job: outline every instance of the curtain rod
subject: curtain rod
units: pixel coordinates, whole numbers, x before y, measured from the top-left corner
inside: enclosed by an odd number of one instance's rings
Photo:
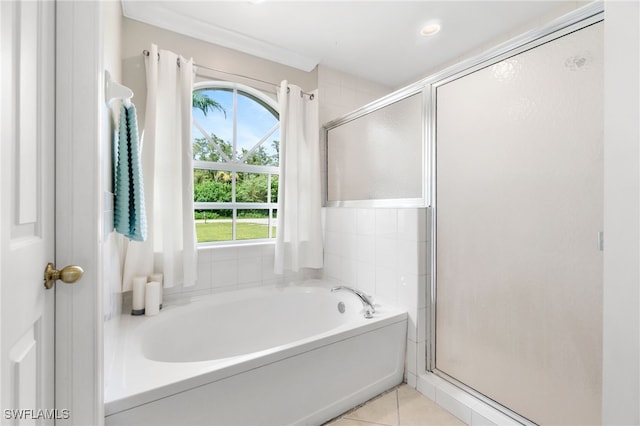
[[[194,63],[193,65],[198,68],[201,68],[216,72],[219,72],[224,74],[231,75],[247,79],[266,84],[271,85],[275,87],[280,87],[280,85],[272,82],[267,81],[244,75],[225,71],[202,65]],[[309,96],[310,101],[314,99],[314,94],[301,91],[301,96],[305,95]],[[148,57],[151,53],[146,49],[142,51],[143,55]],[[177,61],[177,66],[180,66],[180,59],[178,56]],[[291,92],[289,86],[287,89],[287,93]],[[160,55],[158,52],[158,59]]]

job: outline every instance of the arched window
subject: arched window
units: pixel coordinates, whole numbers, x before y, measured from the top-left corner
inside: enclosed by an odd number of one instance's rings
[[[261,92],[242,84],[214,81],[196,83],[193,93],[193,120],[194,200],[197,237],[199,243],[209,243],[248,240],[266,240],[275,237],[275,221],[278,189],[280,125],[276,102]]]

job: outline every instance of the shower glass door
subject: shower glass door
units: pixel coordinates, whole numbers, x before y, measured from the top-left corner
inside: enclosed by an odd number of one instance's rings
[[[603,22],[598,22],[436,85],[436,204],[436,255],[435,371],[538,424],[599,424],[601,408],[602,286],[603,261],[601,243],[603,218]]]

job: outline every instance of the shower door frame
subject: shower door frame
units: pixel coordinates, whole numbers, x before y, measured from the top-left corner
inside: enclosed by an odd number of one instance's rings
[[[429,188],[428,199],[431,212],[429,216],[429,263],[430,267],[427,279],[426,347],[425,352],[426,371],[434,374],[468,393],[488,405],[519,422],[526,425],[536,425],[531,421],[475,390],[444,372],[437,369],[435,365],[437,281],[436,248],[437,244],[436,225],[437,221],[436,156],[437,141],[436,136],[436,108],[437,90],[440,86],[537,47],[604,20],[604,2],[595,2],[587,5],[554,20],[543,27],[526,33],[497,46],[479,55],[457,64],[423,80],[422,84],[428,86],[426,131]]]
[[[325,123],[321,130],[321,149],[322,174],[322,207],[370,208],[421,208],[429,206],[430,176],[429,168],[431,163],[427,132],[430,114],[429,106],[431,94],[428,86],[421,81],[397,90],[343,116]],[[422,131],[421,138],[422,157],[421,170],[421,193],[419,197],[413,198],[397,198],[385,199],[381,198],[332,200],[329,199],[329,132],[334,129],[358,119],[365,118],[370,114],[376,112],[412,97],[413,96],[420,96],[421,106],[420,114]]]

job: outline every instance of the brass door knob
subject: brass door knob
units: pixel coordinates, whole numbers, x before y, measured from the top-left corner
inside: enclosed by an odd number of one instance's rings
[[[70,284],[74,283],[79,280],[82,276],[84,271],[81,267],[73,265],[66,266],[60,270],[55,269],[54,265],[52,263],[48,263],[45,270],[44,275],[44,285],[46,289],[51,289],[53,286],[56,280],[60,280],[65,283]]]

